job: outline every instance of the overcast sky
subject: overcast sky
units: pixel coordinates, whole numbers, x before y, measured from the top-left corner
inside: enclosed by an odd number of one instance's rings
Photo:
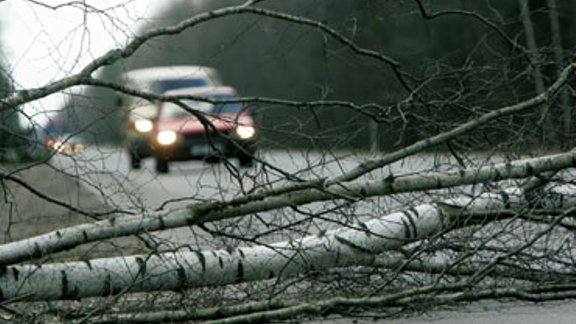
[[[109,50],[122,45],[134,34],[141,22],[151,18],[165,2],[157,0],[82,0],[100,12],[87,12],[84,7],[64,6],[54,10],[38,4],[42,2],[54,7],[64,3],[74,3],[68,0],[41,0],[33,2],[22,0],[6,0],[0,2],[0,32],[1,42],[0,55],[2,60],[15,79],[17,88],[27,88],[40,86],[79,70],[88,62]],[[62,96],[53,96],[26,108],[29,113],[60,108],[63,102]],[[38,115],[38,120],[43,119]]]

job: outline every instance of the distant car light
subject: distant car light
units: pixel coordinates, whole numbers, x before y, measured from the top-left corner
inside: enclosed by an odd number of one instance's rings
[[[49,148],[59,153],[70,154],[73,152],[72,146],[68,143],[66,143],[59,141],[49,141],[48,144]]]
[[[53,141],[49,141],[49,147],[53,150],[58,152],[62,152],[64,149],[64,143],[60,141],[59,141],[51,140]]]
[[[80,140],[77,138],[72,138],[72,135],[68,134],[64,134],[56,137],[47,139],[46,144],[47,148],[54,151],[58,153],[67,154],[69,155],[73,153],[83,153],[85,149],[84,144],[80,143],[75,143]]]
[[[245,140],[252,138],[255,134],[256,132],[255,128],[251,126],[250,126],[241,125],[237,126],[235,131],[238,138]]]
[[[173,131],[168,130],[166,131],[162,131],[157,134],[157,138],[156,139],[159,144],[164,146],[171,145],[175,143],[177,138],[177,134]]]
[[[153,128],[153,124],[150,120],[146,119],[139,119],[134,122],[134,126],[137,131],[141,133],[146,133],[150,132]]]

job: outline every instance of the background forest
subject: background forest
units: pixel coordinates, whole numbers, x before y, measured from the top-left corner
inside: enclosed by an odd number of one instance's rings
[[[103,71],[100,78],[116,80],[121,72],[131,69],[158,65],[191,64],[212,66],[219,70],[225,83],[236,87],[243,96],[271,97],[305,101],[338,100],[355,102],[364,113],[357,114],[351,109],[329,106],[295,110],[273,105],[255,106],[263,137],[262,146],[273,148],[284,147],[355,148],[387,150],[402,146],[443,130],[497,106],[512,104],[535,94],[538,86],[533,71],[541,71],[543,82],[547,84],[557,75],[557,69],[570,59],[575,40],[576,26],[572,18],[576,12],[576,4],[570,1],[559,1],[559,34],[555,34],[546,1],[530,1],[530,17],[538,52],[532,53],[526,44],[526,25],[521,13],[520,1],[438,1],[423,4],[411,1],[314,1],[270,2],[274,9],[322,21],[355,41],[359,46],[381,51],[394,58],[403,69],[405,84],[389,77],[390,67],[370,58],[359,58],[336,42],[306,28],[266,17],[234,16],[209,22],[182,34],[156,39],[132,57]],[[551,105],[544,119],[540,112],[511,117],[478,131],[481,137],[473,136],[461,139],[455,145],[480,149],[497,146],[503,149],[523,148],[527,145],[547,146],[568,145],[572,137],[571,112],[564,109],[573,105],[565,100]],[[115,103],[116,93],[103,89],[88,89],[80,96],[72,97],[57,119],[66,119],[70,130],[87,130],[103,143],[121,141]],[[194,14],[240,1],[176,1],[148,25],[153,27],[168,25]],[[412,94],[407,89],[424,80],[429,80]],[[522,137],[525,141],[508,145],[508,139]],[[556,61],[559,52],[563,61]],[[90,127],[81,121],[91,121]]]

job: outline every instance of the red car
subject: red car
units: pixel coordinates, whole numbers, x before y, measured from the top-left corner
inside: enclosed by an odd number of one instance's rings
[[[253,117],[244,104],[231,102],[221,103],[186,99],[181,102],[204,117],[204,121],[176,104],[169,102],[161,102],[154,122],[153,139],[153,154],[156,160],[156,171],[160,173],[168,173],[170,161],[182,161],[198,159],[213,161],[233,157],[238,158],[240,165],[244,167],[252,166],[256,147],[256,140],[257,132]],[[188,95],[215,101],[220,100],[232,100],[238,97],[236,90],[231,87],[217,86],[219,87],[200,87],[180,89],[166,92],[166,95]]]

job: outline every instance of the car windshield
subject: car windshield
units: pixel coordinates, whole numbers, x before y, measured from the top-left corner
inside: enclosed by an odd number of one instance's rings
[[[152,84],[152,91],[156,93],[163,93],[169,90],[173,90],[177,89],[193,87],[202,87],[210,85],[207,80],[203,78],[190,78],[188,79],[169,79],[157,81]]]
[[[163,104],[161,113],[160,118],[165,119],[173,118],[178,117],[190,115],[190,113],[176,104],[171,102],[167,102]],[[200,112],[208,113],[212,111],[213,107],[214,106],[210,103],[192,100],[182,100],[182,104],[183,103],[192,109],[196,110]]]
[[[216,104],[216,105],[206,102],[191,100],[182,100],[183,103],[192,109],[205,113],[213,113],[217,114],[222,113],[239,113],[242,109],[242,104],[238,103],[230,103]],[[190,113],[174,103],[167,102],[163,104],[160,118],[165,119],[190,115]],[[237,97],[233,95],[214,95],[207,98],[214,100],[223,100],[234,99]]]
[[[215,113],[240,113],[242,109],[242,104],[240,103],[224,103],[220,104],[216,104],[212,112]],[[216,95],[210,96],[211,99],[216,100],[232,100],[238,98],[234,95],[226,94],[222,94],[220,95]]]

